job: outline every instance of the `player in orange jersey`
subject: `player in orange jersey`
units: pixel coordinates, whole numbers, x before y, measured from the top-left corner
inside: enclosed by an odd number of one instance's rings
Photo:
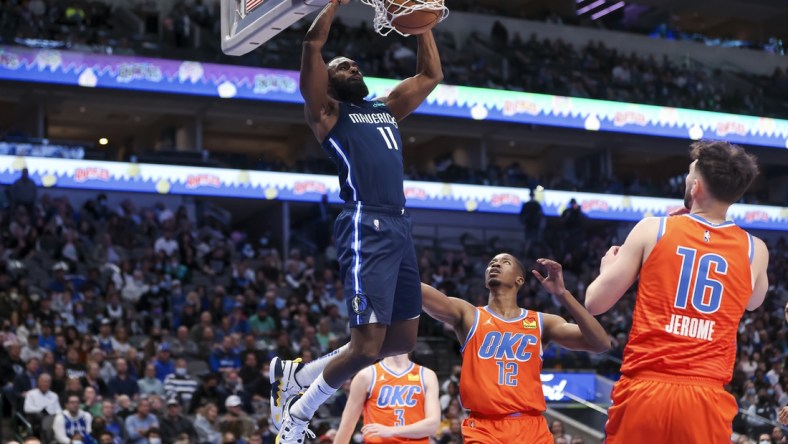
[[[407,353],[386,358],[374,365],[366,368],[357,374],[352,380],[349,395],[333,444],[348,444],[351,440],[357,422],[363,410],[364,424],[362,431],[365,443],[383,443],[387,444],[414,443],[428,444],[430,436],[438,430],[440,419],[439,386],[436,374],[431,370],[409,361]]]
[[[737,146],[719,141],[693,143],[684,201],[688,215],[644,219],[635,226],[621,247],[613,246],[601,261],[600,275],[587,289],[585,305],[595,315],[608,311],[639,277],[638,293],[629,340],[625,348],[621,379],[615,385],[606,430],[607,444],[644,442],[665,443],[729,443],[732,430],[732,421],[738,410],[736,399],[722,388],[731,378],[735,362],[737,329],[745,309],[754,310],[762,304],[768,287],[767,275],[768,253],[765,244],[725,219],[728,208],[741,197],[758,174],[756,159]]]
[[[489,290],[488,306],[476,307],[461,299],[449,297],[430,286],[422,283],[423,305],[424,311],[434,318],[452,326],[462,345],[461,351],[463,359],[460,383],[460,396],[463,406],[470,411],[470,416],[463,421],[462,431],[465,444],[501,444],[513,442],[535,444],[553,444],[553,439],[542,413],[546,408],[540,375],[543,345],[553,342],[568,349],[601,352],[609,349],[610,339],[604,329],[564,287],[561,264],[543,258],[536,261],[548,271],[546,277],[534,269],[532,273],[547,291],[555,296],[577,322],[572,325],[559,316],[526,310],[517,306],[516,295],[525,282],[525,269],[519,260],[506,252],[495,256],[489,263],[485,274],[486,286]]]

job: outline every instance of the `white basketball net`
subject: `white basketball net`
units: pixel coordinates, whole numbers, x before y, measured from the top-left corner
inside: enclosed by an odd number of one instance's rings
[[[410,3],[407,5],[403,5],[395,3],[391,0],[360,0],[361,2],[374,8],[375,12],[373,20],[374,30],[382,36],[386,36],[393,30],[404,36],[409,36],[396,29],[392,24],[397,18],[408,15],[419,10],[431,10],[438,11],[438,24],[448,16],[449,10],[444,4],[444,0],[413,0],[405,3]]]

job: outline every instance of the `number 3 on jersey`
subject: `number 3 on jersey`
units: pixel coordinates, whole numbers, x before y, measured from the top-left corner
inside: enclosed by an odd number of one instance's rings
[[[723,275],[727,274],[728,264],[724,257],[714,253],[703,254],[696,262],[697,250],[679,246],[676,253],[682,258],[681,268],[674,306],[681,309],[686,309],[692,291],[691,300],[692,306],[698,311],[705,314],[710,314],[715,312],[720,308],[725,288],[721,282],[712,278],[710,274]]]

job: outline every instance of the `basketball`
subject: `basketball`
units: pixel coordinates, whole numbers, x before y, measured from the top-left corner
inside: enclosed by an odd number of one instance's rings
[[[406,14],[394,18],[391,23],[396,30],[403,34],[412,35],[416,35],[424,33],[433,28],[439,21],[443,12],[441,9],[418,9]],[[420,4],[420,2],[411,0],[387,0],[389,13],[392,17],[402,10],[407,11],[408,9]]]

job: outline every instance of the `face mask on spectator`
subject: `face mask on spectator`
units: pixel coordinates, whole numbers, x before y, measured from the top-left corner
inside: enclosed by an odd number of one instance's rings
[[[753,388],[749,388],[746,393],[748,394],[746,395],[754,395],[756,394],[756,390]]]
[[[759,444],[771,444],[771,441],[767,440],[761,440],[760,439]]]
[[[773,396],[774,394],[774,390],[772,389],[768,389],[767,391],[767,395],[769,396]]]
[[[161,444],[161,440],[158,438],[150,438],[148,441],[149,444]]]
[[[184,376],[187,375],[187,368],[176,368],[175,373],[176,371],[176,375],[180,376]]]

